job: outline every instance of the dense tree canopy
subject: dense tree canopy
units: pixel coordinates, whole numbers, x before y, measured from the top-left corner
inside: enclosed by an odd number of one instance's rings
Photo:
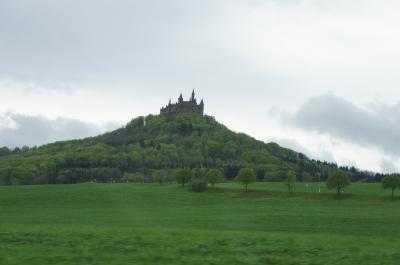
[[[257,179],[261,181],[282,181],[289,170],[293,170],[300,180],[305,173],[313,179],[325,180],[332,170],[350,170],[345,168],[340,169],[334,164],[311,160],[302,154],[281,147],[274,143],[267,144],[242,133],[236,133],[229,130],[212,117],[188,113],[182,113],[176,116],[156,115],[135,118],[124,127],[109,133],[95,137],[77,140],[59,142],[29,149],[25,147],[12,150],[5,148],[0,148],[0,185],[22,184],[67,183],[85,182],[89,181],[106,182],[128,181],[134,177],[131,173],[141,173],[145,182],[158,181],[161,171],[170,178],[173,171],[178,168],[221,168],[225,179],[233,180],[241,168],[248,167],[255,169]],[[353,173],[352,177],[359,177],[359,173]]]

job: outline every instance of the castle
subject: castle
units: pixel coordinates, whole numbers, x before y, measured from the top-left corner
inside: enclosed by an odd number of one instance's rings
[[[200,103],[201,104],[197,104],[197,101],[195,97],[195,92],[193,89],[192,95],[189,101],[184,101],[182,94],[180,96],[177,103],[173,104],[171,104],[171,100],[170,100],[168,105],[160,110],[160,114],[175,114],[183,112],[197,113],[201,115],[205,114],[204,113],[204,103],[202,99]]]

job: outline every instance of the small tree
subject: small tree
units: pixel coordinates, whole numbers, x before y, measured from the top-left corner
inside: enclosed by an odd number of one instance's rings
[[[177,181],[180,185],[181,183],[183,188],[187,182],[188,183],[192,180],[194,176],[193,171],[192,171],[188,169],[177,169],[175,172],[174,176],[176,181]]]
[[[247,193],[248,189],[248,185],[256,181],[256,176],[254,170],[250,168],[241,168],[239,172],[235,179],[238,183],[245,185],[245,190]]]
[[[205,178],[206,182],[211,184],[213,186],[217,183],[221,182],[223,178],[221,171],[217,169],[211,169],[206,173]]]
[[[340,196],[340,195],[343,191],[343,189],[349,185],[350,185],[351,182],[347,174],[342,171],[336,171],[328,178],[327,183],[327,188],[331,190],[333,189],[337,190],[337,195]]]
[[[294,171],[290,171],[287,173],[286,184],[288,188],[289,194],[291,194],[292,190],[292,189],[294,186],[297,180],[296,173]]]
[[[392,175],[390,176],[386,176],[382,181],[382,185],[384,189],[391,189],[391,197],[393,200],[394,196],[394,193],[395,189],[400,188],[400,177],[396,175]]]

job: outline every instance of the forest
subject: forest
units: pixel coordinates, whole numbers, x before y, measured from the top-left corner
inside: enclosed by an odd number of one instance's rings
[[[94,137],[83,139],[57,142],[38,147],[25,147],[10,149],[6,147],[0,148],[0,185],[37,184],[69,184],[87,182],[157,182],[161,176],[165,182],[172,179],[173,171],[179,168],[187,168],[193,170],[197,177],[201,177],[210,169],[218,169],[222,171],[226,180],[233,180],[241,168],[253,168],[256,173],[257,181],[281,181],[285,179],[288,171],[295,172],[298,180],[303,181],[325,181],[332,172],[337,170],[346,172],[353,181],[379,182],[385,175],[362,171],[353,167],[339,167],[334,163],[326,162],[310,159],[303,154],[281,147],[275,143],[265,143],[242,133],[233,132],[210,116],[204,116],[193,113],[181,113],[176,115],[152,115],[135,118],[124,127],[108,133]]]

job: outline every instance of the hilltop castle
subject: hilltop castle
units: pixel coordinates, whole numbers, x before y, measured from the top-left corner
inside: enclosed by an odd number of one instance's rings
[[[204,103],[202,99],[199,105],[197,102],[195,95],[195,91],[193,89],[192,95],[189,101],[184,101],[182,94],[180,96],[177,103],[173,104],[171,104],[171,100],[170,100],[168,105],[160,110],[160,114],[175,114],[183,112],[197,113],[201,115],[205,114],[204,113]]]

